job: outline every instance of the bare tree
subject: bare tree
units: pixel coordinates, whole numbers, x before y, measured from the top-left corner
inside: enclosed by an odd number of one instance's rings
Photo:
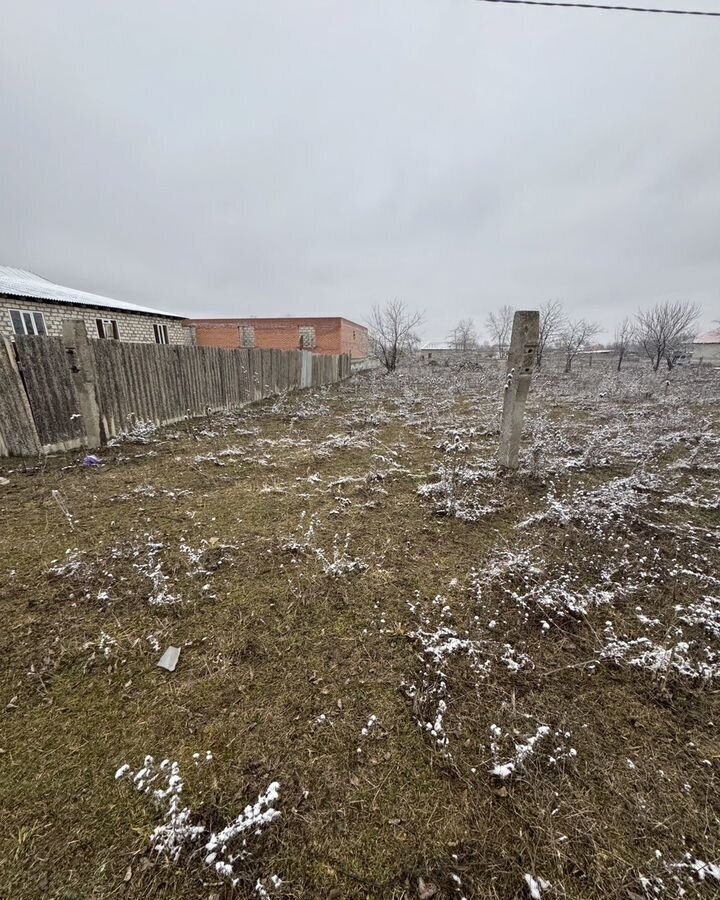
[[[448,340],[454,349],[464,351],[477,349],[478,345],[478,339],[474,324],[472,319],[462,319],[458,323],[448,336]]]
[[[636,317],[639,342],[652,364],[653,370],[657,372],[662,361],[666,361],[668,369],[672,369],[683,345],[692,339],[691,331],[701,311],[697,305],[688,301],[665,302],[657,304],[647,311],[640,311]]]
[[[621,371],[623,360],[630,346],[635,339],[635,325],[629,316],[626,316],[616,328],[612,347],[617,353],[617,372]]]
[[[508,305],[504,305],[496,312],[491,312],[486,319],[486,327],[491,337],[492,341],[497,347],[500,358],[505,356],[509,342],[512,327],[514,311],[512,307]]]
[[[423,322],[423,314],[416,312],[410,312],[402,301],[395,300],[387,303],[384,307],[374,306],[368,322],[370,346],[373,354],[389,372],[394,371],[402,357],[413,351],[419,343],[416,328]]]
[[[541,369],[544,353],[546,348],[551,345],[564,325],[566,317],[562,304],[557,300],[550,300],[540,306],[540,328],[537,352],[536,357],[536,367]]]
[[[577,355],[589,341],[593,337],[601,330],[599,324],[583,319],[567,321],[560,335],[560,344],[565,353],[565,374],[571,371],[572,363]]]

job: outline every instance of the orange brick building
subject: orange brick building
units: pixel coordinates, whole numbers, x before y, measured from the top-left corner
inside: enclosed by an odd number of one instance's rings
[[[197,345],[226,348],[249,348],[289,350],[304,349],[323,354],[350,354],[353,360],[368,358],[368,333],[366,327],[341,317],[288,317],[282,318],[233,318],[193,319],[184,321],[184,325],[194,329]]]

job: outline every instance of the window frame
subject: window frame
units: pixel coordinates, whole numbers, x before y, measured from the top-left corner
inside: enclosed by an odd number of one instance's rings
[[[95,319],[97,334],[99,339],[106,339],[119,340],[119,331],[116,319],[99,317]],[[107,328],[108,324],[110,327],[111,334],[107,333],[108,329]]]
[[[164,323],[153,323],[155,343],[161,345],[167,345],[170,343],[169,338],[168,326]]]
[[[20,308],[10,308],[9,314],[14,336],[47,336],[48,332],[44,312],[28,310]],[[13,314],[15,314],[22,326],[22,330],[18,331],[16,320]],[[28,332],[28,319],[32,324],[32,328]]]

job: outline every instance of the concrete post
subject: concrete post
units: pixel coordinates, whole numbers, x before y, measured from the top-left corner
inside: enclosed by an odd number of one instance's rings
[[[539,337],[539,311],[517,311],[514,315],[512,333],[507,365],[507,376],[504,392],[504,400],[498,461],[501,467],[509,469],[517,469],[519,464],[519,452],[525,405],[529,390],[532,372],[535,362]]]
[[[96,388],[96,377],[94,359],[83,320],[64,320],[63,325],[63,340],[75,389],[79,400],[85,434],[84,447],[95,448],[101,446],[100,413]]]

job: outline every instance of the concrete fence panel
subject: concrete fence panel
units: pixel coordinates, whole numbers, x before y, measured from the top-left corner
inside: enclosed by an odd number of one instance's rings
[[[301,367],[300,388],[311,388],[313,381],[313,376],[312,365],[313,355],[308,351],[300,351],[301,357]]]

